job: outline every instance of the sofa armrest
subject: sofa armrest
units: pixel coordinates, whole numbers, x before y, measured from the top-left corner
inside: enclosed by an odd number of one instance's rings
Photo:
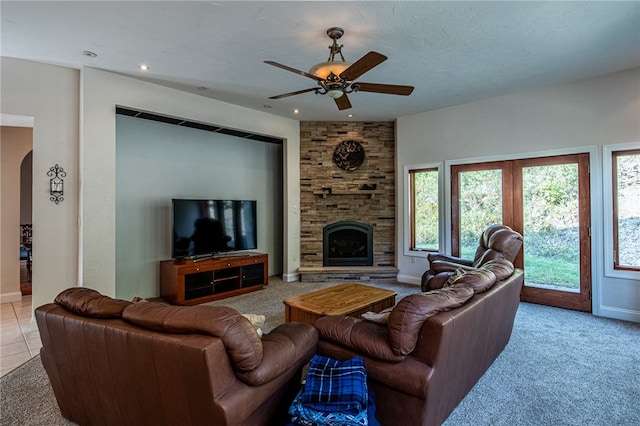
[[[472,260],[465,259],[440,253],[428,253],[427,259],[430,265],[434,262],[437,261],[449,262],[460,265],[467,266],[472,266],[473,264]]]
[[[430,269],[437,274],[443,272],[455,272],[459,270],[468,271],[478,269],[471,265],[455,263],[450,261],[440,260],[435,260],[430,263]]]
[[[455,275],[455,272],[445,272],[437,274],[432,270],[427,270],[423,275],[421,281],[421,290],[424,292],[441,288],[443,287],[451,276]]]
[[[396,355],[392,350],[389,344],[387,326],[368,321],[363,321],[357,318],[340,316],[325,316],[318,319],[314,325],[317,328],[322,340],[331,341],[361,354],[380,360],[392,362],[397,362],[401,361],[406,357],[403,355]]]
[[[310,360],[315,352],[318,340],[318,332],[312,325],[292,322],[281,325],[262,337],[263,355],[261,363],[253,370],[246,372],[235,371],[236,376],[243,382],[249,385],[257,386],[268,382],[290,370],[300,368]]]

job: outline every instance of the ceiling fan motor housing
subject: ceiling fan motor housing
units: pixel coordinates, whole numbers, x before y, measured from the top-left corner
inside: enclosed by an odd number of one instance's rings
[[[327,34],[331,39],[336,40],[340,38],[344,35],[344,31],[343,28],[337,27],[332,27],[328,29],[327,30]]]

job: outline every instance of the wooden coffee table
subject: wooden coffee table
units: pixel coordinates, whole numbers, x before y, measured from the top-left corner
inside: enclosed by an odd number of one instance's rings
[[[325,315],[343,315],[357,317],[368,311],[377,312],[395,305],[396,292],[355,283],[345,283],[336,286],[284,299],[285,311],[285,322],[302,322],[314,324],[317,319]]]

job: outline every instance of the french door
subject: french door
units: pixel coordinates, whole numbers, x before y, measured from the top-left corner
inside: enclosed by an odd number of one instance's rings
[[[515,266],[525,270],[525,283],[521,296],[521,300],[583,311],[591,311],[590,187],[589,182],[588,154],[568,155],[461,165],[451,167],[452,221],[452,255],[473,259],[479,236],[486,227],[495,223],[502,223],[521,233],[524,238],[524,248],[515,260]]]

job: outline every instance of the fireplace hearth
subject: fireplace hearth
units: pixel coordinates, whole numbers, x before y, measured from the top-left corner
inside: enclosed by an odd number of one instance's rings
[[[323,229],[323,266],[373,266],[373,227],[367,224],[355,221],[342,221],[327,225]]]

